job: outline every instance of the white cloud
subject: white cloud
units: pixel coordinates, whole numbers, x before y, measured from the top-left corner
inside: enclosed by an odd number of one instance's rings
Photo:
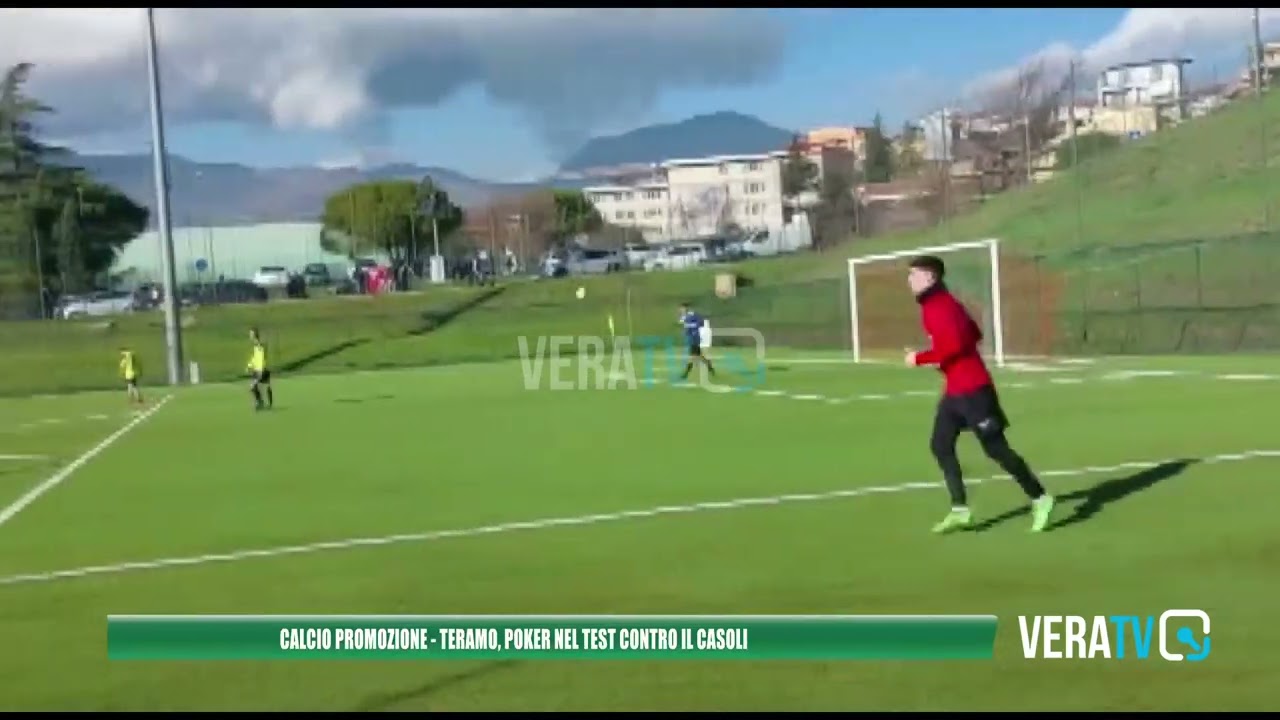
[[[1251,9],[1233,8],[1135,8],[1127,11],[1121,21],[1108,34],[1086,47],[1078,49],[1064,43],[1054,43],[1015,65],[982,76],[969,85],[966,94],[975,97],[1007,84],[1016,77],[1019,69],[1042,59],[1047,75],[1061,79],[1067,72],[1073,57],[1085,73],[1096,72],[1112,64],[1172,56],[1187,56],[1195,60],[1218,59],[1243,65],[1246,48],[1253,39]],[[1263,40],[1280,31],[1280,14],[1273,10],[1261,9],[1260,23]]]
[[[171,122],[232,120],[273,125],[278,128],[333,130],[378,135],[380,112],[393,107],[431,107],[465,86],[479,85],[492,99],[520,108],[553,146],[563,150],[582,140],[599,126],[647,111],[664,89],[750,83],[770,73],[781,59],[781,34],[766,14],[724,10],[615,10],[335,9],[157,10],[166,110]],[[59,110],[50,130],[80,135],[144,126],[147,115],[144,18],[142,9],[0,9],[0,67],[19,62],[36,63],[31,90]],[[386,138],[363,138],[378,145]]]

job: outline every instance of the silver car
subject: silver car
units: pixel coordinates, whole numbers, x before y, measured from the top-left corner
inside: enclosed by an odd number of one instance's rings
[[[81,317],[101,317],[122,314],[132,312],[135,308],[135,300],[132,293],[126,292],[110,291],[106,292],[97,292],[84,296],[74,296],[65,298],[56,311],[61,319],[71,319]]]

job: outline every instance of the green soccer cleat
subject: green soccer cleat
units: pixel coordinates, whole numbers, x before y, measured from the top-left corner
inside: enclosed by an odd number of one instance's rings
[[[932,532],[940,534],[969,527],[971,523],[971,512],[967,509],[953,509],[944,519],[933,527]]]
[[[1032,501],[1032,510],[1033,520],[1031,530],[1034,533],[1042,532],[1048,525],[1055,502],[1051,495],[1046,494]]]

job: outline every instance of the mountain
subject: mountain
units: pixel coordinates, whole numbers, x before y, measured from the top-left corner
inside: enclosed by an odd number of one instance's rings
[[[172,225],[231,225],[276,222],[316,221],[328,195],[352,184],[377,179],[420,179],[428,175],[448,192],[453,201],[465,207],[482,205],[500,196],[530,190],[534,185],[517,183],[505,184],[478,180],[449,169],[408,164],[394,164],[366,169],[305,167],[281,168],[256,168],[232,163],[201,163],[176,155],[169,155],[170,211]],[[152,159],[147,153],[117,155],[72,155],[66,163],[86,169],[100,181],[113,185],[140,204],[152,208],[155,200]]]
[[[768,124],[752,116],[724,111],[695,117],[675,123],[647,126],[619,135],[592,139],[561,164],[560,173],[576,173],[631,164],[654,163],[669,159],[702,157],[712,155],[750,154],[782,150],[788,146],[795,133]]]
[[[307,222],[317,220],[327,196],[351,184],[380,179],[419,179],[430,175],[462,207],[480,207],[498,198],[526,192],[540,186],[576,190],[608,176],[608,170],[629,164],[650,163],[672,158],[765,152],[785,148],[793,134],[752,117],[731,112],[718,112],[672,124],[648,126],[617,136],[592,139],[568,159],[556,176],[536,183],[500,183],[477,179],[446,168],[399,163],[364,169],[311,167],[259,168],[230,163],[205,163],[170,154],[169,159],[171,225],[237,225],[273,222]],[[141,205],[153,207],[155,199],[152,162],[150,154],[89,155],[72,153],[66,163],[87,170],[99,180],[116,187]]]

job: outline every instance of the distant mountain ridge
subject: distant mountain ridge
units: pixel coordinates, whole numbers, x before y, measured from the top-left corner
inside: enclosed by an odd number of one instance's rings
[[[543,187],[577,189],[609,178],[622,168],[675,158],[766,152],[785,148],[793,134],[749,116],[727,111],[694,117],[678,123],[644,127],[616,136],[592,139],[569,157],[555,176],[536,182],[503,183],[477,179],[451,169],[407,163],[395,163],[370,168],[305,166],[286,168],[257,168],[240,164],[199,162],[171,153],[169,160],[171,225],[241,225],[276,222],[317,222],[326,197],[348,185],[372,180],[433,178],[462,207],[480,207],[497,199]],[[84,168],[101,181],[114,185],[139,204],[152,208],[155,198],[151,155],[147,154],[94,155],[72,153],[65,163]]]
[[[734,112],[723,111],[694,117],[675,123],[646,126],[619,135],[592,139],[563,162],[560,168],[561,173],[577,172],[632,164],[655,163],[670,159],[721,155],[752,154],[781,150],[787,147],[794,135],[792,131],[773,126],[755,117]]]
[[[203,163],[172,154],[169,158],[170,212],[172,225],[231,225],[276,222],[315,222],[328,195],[352,184],[379,179],[420,179],[428,175],[444,188],[457,203],[466,206],[482,205],[502,195],[527,191],[536,185],[525,183],[496,183],[476,179],[450,169],[399,163],[366,169],[305,167],[279,168],[257,168],[231,163]],[[85,169],[101,181],[114,185],[134,200],[148,207],[154,206],[155,194],[151,156],[146,154],[73,155],[65,162]]]

